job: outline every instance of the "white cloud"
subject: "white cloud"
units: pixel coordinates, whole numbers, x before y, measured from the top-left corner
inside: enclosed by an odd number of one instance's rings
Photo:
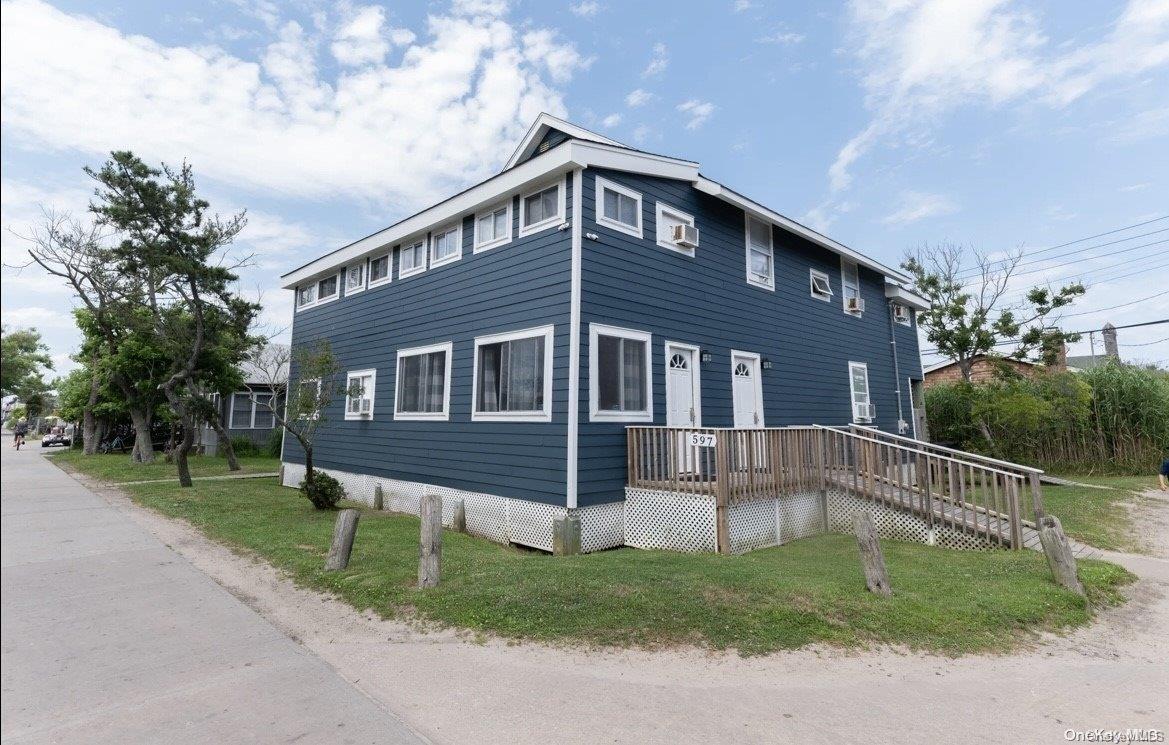
[[[647,125],[641,124],[636,127],[633,132],[632,135],[634,142],[638,144],[643,144],[652,138],[655,133],[653,129]]]
[[[708,120],[715,110],[715,106],[711,103],[702,101],[698,99],[690,99],[676,106],[677,111],[687,115],[689,118],[685,125],[686,128],[691,130],[699,128]]]
[[[40,330],[71,330],[75,328],[74,318],[69,308],[48,308],[37,306],[23,306],[25,307],[5,308],[2,313],[5,325],[14,328],[36,328]]]
[[[626,95],[625,100],[626,105],[631,108],[636,108],[644,105],[650,102],[654,98],[654,94],[640,88],[632,91]]]
[[[1153,184],[1150,182],[1140,182],[1120,187],[1119,190],[1123,192],[1132,192],[1144,190]]]
[[[669,56],[668,47],[663,42],[658,42],[653,45],[652,56],[650,61],[642,73],[642,77],[655,77],[660,75],[665,72],[669,65]]]
[[[1025,99],[1063,107],[1109,80],[1135,76],[1169,62],[1169,0],[1131,0],[1102,40],[1077,46],[1063,45],[1052,48],[1036,17],[1013,0],[968,0],[959,4],[946,0],[851,0],[849,16],[867,104],[873,112],[871,122],[842,147],[828,173],[834,192],[850,186],[852,164],[880,142],[926,131],[942,116],[962,105],[997,106]]]
[[[757,6],[750,0],[735,0],[732,7],[735,13],[744,12]]]
[[[784,45],[784,46],[797,44],[801,42],[805,39],[805,35],[794,32],[781,30],[759,37],[756,41],[760,43],[769,44]]]
[[[601,8],[600,4],[594,0],[582,0],[581,2],[570,5],[570,11],[577,16],[585,18],[591,18],[597,15]]]
[[[488,0],[459,0],[451,14],[429,16],[424,38],[406,49],[399,64],[371,63],[325,76],[317,64],[322,32],[279,21],[267,5],[261,7],[269,38],[258,59],[242,59],[215,47],[166,46],[146,37],[129,35],[92,18],[64,13],[38,0],[12,0],[3,4],[3,118],[6,136],[27,146],[99,155],[128,146],[147,160],[191,161],[200,175],[258,191],[314,199],[364,198],[401,211],[417,207],[491,174],[540,111],[565,115],[563,95],[556,87],[588,62],[550,30],[526,26],[522,31],[503,17],[508,3]]]
[[[383,29],[385,22],[385,9],[377,6],[363,6],[349,11],[347,20],[338,28],[330,50],[341,65],[355,66],[380,63],[390,50],[390,43]]]
[[[602,126],[609,128],[616,127],[622,120],[622,115],[619,113],[612,113],[602,119],[601,122]]]
[[[882,219],[882,223],[898,226],[906,225],[920,220],[955,213],[958,209],[957,205],[949,198],[944,195],[914,191],[903,191],[900,196],[898,206],[896,210]]]

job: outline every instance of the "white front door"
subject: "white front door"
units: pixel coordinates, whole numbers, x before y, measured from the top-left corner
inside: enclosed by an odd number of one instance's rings
[[[700,427],[698,393],[696,370],[696,350],[690,347],[667,343],[665,349],[667,425],[671,427]]]
[[[735,428],[756,428],[765,426],[762,404],[762,392],[760,374],[760,358],[757,354],[741,352],[732,352],[732,375],[734,422]]]

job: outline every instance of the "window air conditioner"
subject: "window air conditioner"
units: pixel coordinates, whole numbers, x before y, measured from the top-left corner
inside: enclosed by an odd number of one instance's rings
[[[848,312],[859,313],[864,312],[865,306],[864,300],[858,297],[850,297],[846,299],[845,307]]]
[[[906,306],[895,304],[894,306],[894,317],[897,322],[909,323],[911,318],[910,309]]]
[[[672,239],[674,243],[682,247],[689,248],[696,248],[699,244],[699,230],[694,226],[683,224],[673,225],[673,234]]]

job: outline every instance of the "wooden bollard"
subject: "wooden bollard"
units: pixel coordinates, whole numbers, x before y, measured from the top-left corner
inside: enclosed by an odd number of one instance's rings
[[[451,525],[451,529],[455,531],[465,533],[466,531],[466,520],[465,505],[464,501],[460,499],[456,504],[454,508]]]
[[[867,590],[887,598],[892,595],[891,583],[877,536],[871,513],[865,509],[854,514],[854,530],[858,543]]]
[[[345,569],[348,565],[354,541],[360,513],[357,509],[346,509],[339,512],[335,524],[331,546],[326,559],[325,566],[325,571],[333,571]]]
[[[436,493],[425,493],[421,499],[420,506],[421,525],[420,530],[418,583],[420,588],[436,587],[439,582],[442,545],[442,498]]]
[[[374,490],[372,506],[374,510],[380,511],[383,510],[384,504],[384,496],[382,484],[376,484]]]
[[[1039,537],[1050,569],[1057,584],[1081,595],[1085,594],[1084,588],[1078,577],[1075,558],[1059,519],[1051,515],[1045,515],[1039,519]]]

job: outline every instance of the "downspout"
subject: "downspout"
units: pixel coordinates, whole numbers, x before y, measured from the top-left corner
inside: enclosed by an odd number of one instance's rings
[[[577,168],[572,173],[573,185],[571,231],[571,260],[568,401],[566,475],[566,507],[571,510],[576,508],[578,503],[578,449],[580,373],[581,307],[582,283],[581,273],[582,257],[583,201],[583,176],[581,168]]]
[[[895,378],[895,392],[897,400],[898,415],[897,430],[897,434],[903,434],[902,427],[902,423],[905,422],[903,411],[902,395],[897,346],[895,335],[895,330],[894,307],[892,302],[888,302],[888,318],[890,334],[890,341]]]

